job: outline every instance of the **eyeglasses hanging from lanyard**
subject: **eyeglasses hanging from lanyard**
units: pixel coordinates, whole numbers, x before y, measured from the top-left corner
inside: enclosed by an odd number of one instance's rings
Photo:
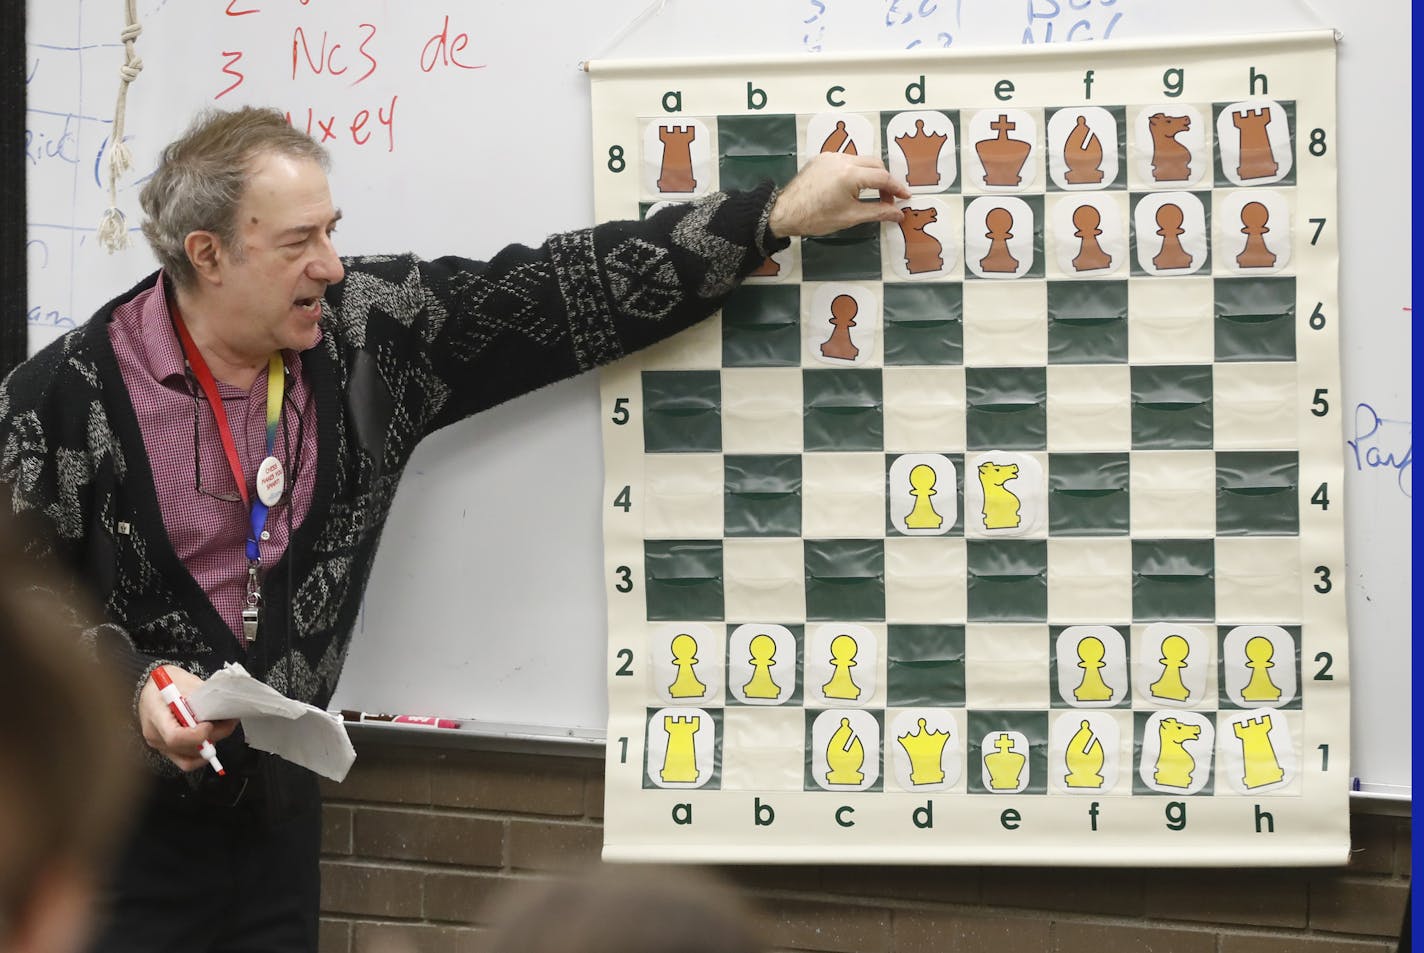
[[[249,500],[247,486],[226,412],[214,377],[175,306],[174,323],[190,368],[203,390],[212,409],[225,455],[244,505],[249,506],[248,535],[245,548],[248,570],[242,617],[244,643],[249,644],[256,640],[261,616],[262,602],[259,575],[261,560],[258,540],[263,538],[269,508],[279,500],[285,487],[286,477],[282,464],[274,455],[275,442],[282,409],[285,383],[284,366],[280,354],[274,352],[268,360],[266,427],[266,453],[256,472],[256,500]]]

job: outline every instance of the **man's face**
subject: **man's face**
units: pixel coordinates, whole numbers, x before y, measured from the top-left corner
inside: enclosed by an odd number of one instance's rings
[[[316,162],[277,154],[265,154],[254,159],[248,186],[236,212],[239,250],[228,249],[221,261],[220,307],[224,337],[234,350],[254,358],[264,357],[278,349],[303,350],[315,344],[324,291],[328,285],[340,281],[344,271],[330,238],[340,214],[332,205],[326,175]]]

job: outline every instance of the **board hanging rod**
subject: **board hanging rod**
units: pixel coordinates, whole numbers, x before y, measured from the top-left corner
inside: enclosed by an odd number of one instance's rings
[[[654,0],[647,7],[630,21],[594,56],[585,58],[578,62],[577,68],[587,73],[590,60],[602,58],[606,56],[648,21],[661,14],[666,7],[668,0]]]

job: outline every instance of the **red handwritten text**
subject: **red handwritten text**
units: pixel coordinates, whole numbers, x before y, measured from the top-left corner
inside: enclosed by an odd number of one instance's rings
[[[469,35],[465,32],[460,32],[451,37],[450,32],[450,19],[448,13],[444,18],[441,30],[428,39],[421,53],[420,64],[421,70],[429,74],[438,66],[453,66],[461,69],[472,70],[484,68],[484,64],[471,64],[460,61],[458,54],[465,50],[469,43]]]
[[[293,34],[292,47],[292,78],[296,80],[302,61],[313,74],[320,75],[324,72],[334,76],[344,75],[351,68],[342,52],[343,43],[333,41],[328,48],[329,32],[323,31],[313,57],[313,45],[303,27],[296,27]],[[366,33],[357,48],[358,56],[365,61],[366,71],[350,83],[353,87],[373,74],[379,65],[377,59],[367,48],[376,35],[378,27],[369,23],[362,23],[358,27]]]
[[[286,112],[287,122],[301,129],[321,142],[350,140],[356,146],[379,143],[381,137],[385,139],[388,153],[395,150],[395,114],[398,95],[392,95],[388,106],[378,106],[375,111],[375,124],[371,122],[371,110],[367,108],[357,109],[348,121],[345,115],[307,107],[304,116],[300,113]]]

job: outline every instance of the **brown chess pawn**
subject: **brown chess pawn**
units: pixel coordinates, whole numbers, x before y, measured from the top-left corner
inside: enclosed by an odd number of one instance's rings
[[[907,184],[912,187],[938,185],[941,177],[938,168],[939,157],[942,149],[948,140],[945,134],[926,134],[924,120],[918,118],[915,123],[915,131],[913,135],[896,137],[894,141],[905,157],[907,165]]]
[[[1182,227],[1184,216],[1181,207],[1168,203],[1159,207],[1154,218],[1158,226],[1156,234],[1162,237],[1162,244],[1158,254],[1152,260],[1154,267],[1163,270],[1185,268],[1190,268],[1194,257],[1186,252],[1181,242],[1181,236],[1186,232]]]
[[[984,169],[984,184],[990,186],[1018,186],[1022,180],[1020,173],[1031,149],[1031,142],[1009,138],[1008,133],[1016,128],[1016,124],[1008,119],[1007,114],[1001,114],[989,127],[998,133],[997,138],[982,140],[975,143],[975,150]]]
[[[1101,167],[1103,152],[1101,141],[1088,125],[1085,116],[1078,115],[1074,128],[1065,141],[1063,155],[1067,169],[1065,180],[1071,184],[1090,184],[1101,183],[1104,177]]]
[[[1190,178],[1191,153],[1189,148],[1177,142],[1175,136],[1190,129],[1190,116],[1169,116],[1164,113],[1156,113],[1149,117],[1149,131],[1151,135],[1153,148],[1152,166],[1154,180],[1160,182],[1185,181]]]
[[[1247,236],[1245,247],[1235,260],[1240,268],[1269,268],[1275,265],[1277,256],[1269,250],[1264,237],[1270,230],[1267,226],[1269,219],[1269,211],[1264,204],[1257,202],[1249,202],[1241,209],[1240,217],[1243,227],[1240,231]]]
[[[748,277],[774,277],[780,274],[781,264],[769,255]]]
[[[832,318],[829,323],[835,327],[828,339],[819,346],[823,357],[851,361],[858,356],[860,349],[852,342],[850,329],[856,325],[855,317],[858,313],[858,304],[851,295],[842,294],[835,297],[831,303]]]
[[[1080,252],[1072,261],[1076,271],[1087,271],[1104,269],[1111,266],[1113,258],[1104,252],[1097,238],[1103,231],[1098,227],[1101,221],[1101,213],[1094,206],[1085,204],[1077,208],[1072,215],[1072,222],[1076,229],[1074,235],[1080,239]]]
[[[854,141],[850,136],[844,121],[837,121],[835,128],[822,144],[820,152],[842,153],[853,156],[858,154]]]
[[[1005,273],[1013,273],[1017,271],[1020,263],[1011,255],[1007,241],[1012,238],[1013,217],[1011,212],[1001,207],[996,207],[988,212],[985,219],[987,230],[986,235],[990,240],[989,252],[980,261],[980,267],[984,272]]]
[[[1271,122],[1271,110],[1268,106],[1258,109],[1232,113],[1232,122],[1239,132],[1240,149],[1239,153],[1238,174],[1242,180],[1274,176],[1278,170],[1266,128]]]
[[[659,126],[659,137],[664,146],[662,162],[657,186],[661,192],[692,192],[696,188],[691,155],[691,146],[696,134],[696,126],[689,125],[684,127],[672,126]]]
[[[905,207],[903,211],[903,218],[899,224],[905,247],[905,259],[907,271],[912,274],[939,271],[944,268],[943,247],[939,240],[925,230],[927,226],[938,221],[936,208],[920,209]]]

